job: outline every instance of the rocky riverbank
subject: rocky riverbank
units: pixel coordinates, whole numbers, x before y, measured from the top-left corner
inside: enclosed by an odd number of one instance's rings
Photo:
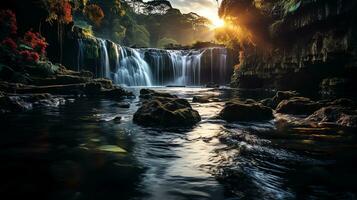
[[[125,98],[131,98],[133,94],[114,84],[108,79],[98,79],[94,78],[92,73],[85,71],[77,72],[68,70],[62,66],[55,74],[44,77],[31,77],[31,81],[27,84],[17,83],[13,83],[2,81],[0,83],[0,107],[1,113],[13,112],[30,110],[35,106],[57,106],[65,103],[67,99],[79,98],[83,97],[90,98],[100,98],[117,100],[119,101]]]
[[[229,121],[244,122],[276,119],[278,127],[284,124],[283,126],[288,127],[320,128],[320,130],[328,129],[332,128],[336,130],[348,128],[355,129],[357,128],[357,109],[356,104],[353,100],[344,98],[315,101],[305,97],[300,96],[297,92],[285,91],[279,91],[274,97],[263,100],[259,102],[250,99],[246,100],[234,99],[227,102],[224,108],[219,114],[219,118]]]

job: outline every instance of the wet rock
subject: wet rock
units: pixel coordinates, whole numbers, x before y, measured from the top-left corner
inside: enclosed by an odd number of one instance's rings
[[[210,101],[210,97],[208,96],[194,96],[192,100],[192,102],[199,103],[209,103]]]
[[[350,99],[344,98],[339,98],[341,99],[337,99],[331,102],[328,102],[327,105],[337,106],[348,107],[355,107],[356,105],[354,101]]]
[[[130,103],[126,102],[121,102],[113,104],[114,107],[123,108],[130,108]]]
[[[15,95],[0,97],[0,110],[2,110],[2,113],[15,112],[31,110],[34,107],[59,107],[57,106],[62,105],[65,103],[65,99],[60,97],[55,97],[49,94],[44,93],[46,94],[33,94]]]
[[[352,109],[353,108],[338,106],[329,106],[321,108],[308,117],[306,119],[307,123],[309,123],[314,126],[319,126],[334,125],[338,126],[356,128],[357,126],[357,111]]]
[[[105,89],[101,90],[101,96],[105,98],[116,100],[120,100],[127,97],[131,97],[134,96],[133,93],[127,91],[120,87],[116,87],[113,89]]]
[[[140,90],[140,98],[145,99],[150,99],[154,97],[158,97],[171,98],[177,98],[177,96],[176,95],[172,95],[168,93],[157,92],[153,90],[147,89],[144,89]]]
[[[219,84],[217,84],[212,82],[207,84],[206,83],[206,88],[219,88]]]
[[[51,85],[39,86],[29,85],[15,84],[4,82],[0,82],[0,89],[9,93],[26,94],[39,94],[48,93],[52,95],[72,95],[77,96],[82,95],[86,95],[90,97],[103,98],[107,98],[117,100],[128,97],[135,96],[131,93],[118,86],[113,86],[109,88],[110,84],[103,87],[103,83],[108,82],[106,83],[111,83],[111,81],[102,80],[92,81],[84,83],[73,84],[59,85]]]
[[[219,116],[223,119],[227,121],[249,121],[264,120],[268,120],[273,119],[273,114],[272,109],[269,108],[263,105],[252,100],[247,101],[233,100],[231,101],[226,103],[225,107],[223,109],[220,113]]]
[[[326,97],[342,97],[347,95],[345,94],[349,94],[350,95],[354,93],[355,89],[355,87],[353,87],[354,83],[350,80],[346,78],[335,77],[333,78],[327,78],[322,80],[321,85],[321,94]]]
[[[21,97],[17,96],[3,96],[5,97],[0,97],[0,113],[4,113],[22,111],[26,111],[32,109],[32,104],[28,102],[25,102]]]
[[[148,126],[157,126],[172,127],[191,126],[199,122],[201,118],[198,112],[191,107],[187,100],[183,99],[168,97],[164,97],[154,97],[146,101],[144,101],[142,105],[137,111],[134,115],[133,121],[138,124]],[[148,92],[146,89],[141,94]],[[166,94],[163,96],[174,96]],[[149,94],[152,94],[151,90]]]
[[[290,99],[291,98],[295,97],[299,95],[297,92],[293,91],[278,91],[274,97],[272,98],[268,98],[261,101],[262,104],[269,107],[273,109],[277,109],[276,108],[281,101]]]
[[[90,122],[110,122],[112,121],[118,123],[121,121],[121,116],[114,114],[96,114],[92,115],[79,118],[83,121]]]
[[[312,113],[322,107],[322,105],[307,98],[301,97],[295,97],[288,100],[284,100],[280,102],[276,109],[276,112],[280,113],[298,115],[308,115]]]
[[[103,88],[108,89],[113,89],[114,87],[114,86],[111,80],[107,79],[100,78],[102,79],[94,79],[93,82],[98,83],[100,83]]]

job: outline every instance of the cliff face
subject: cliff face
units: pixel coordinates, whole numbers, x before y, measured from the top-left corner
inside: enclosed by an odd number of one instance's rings
[[[271,44],[269,48],[262,45],[247,45],[241,50],[240,57],[240,64],[236,67],[234,75],[232,79],[232,86],[244,88],[272,88],[282,90],[298,90],[308,92],[314,92],[318,91],[328,95],[351,96],[356,86],[357,56],[357,41],[356,20],[357,2],[354,0],[333,0],[290,1],[284,0],[266,1],[262,0],[256,9],[260,10],[261,15],[271,19],[265,34],[268,34],[269,42]],[[250,3],[257,3],[257,1],[251,1]],[[229,1],[232,3],[241,1]]]

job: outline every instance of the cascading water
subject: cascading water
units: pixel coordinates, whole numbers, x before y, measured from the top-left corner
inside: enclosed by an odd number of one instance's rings
[[[110,68],[109,57],[108,53],[107,44],[106,40],[102,39],[98,39],[100,48],[101,71],[101,76],[107,78],[111,79],[110,72]]]
[[[141,53],[135,49],[126,47],[121,47],[115,44],[116,48],[115,52],[117,63],[116,70],[114,73],[114,79],[113,81],[117,84],[122,84],[130,86],[152,86],[152,77],[149,66],[145,60],[143,59],[143,55],[139,54]]]
[[[83,41],[82,39],[78,39],[78,47],[77,62],[77,71],[81,71],[84,61],[84,46]]]
[[[99,48],[99,57],[98,64],[100,68],[99,73],[95,73],[99,77],[104,77],[112,79],[114,83],[129,86],[156,86],[171,85],[194,86],[200,86],[212,82],[223,85],[228,83],[233,70],[227,63],[227,50],[222,47],[215,47],[199,49],[183,50],[168,50],[148,48],[137,49],[121,46],[103,39],[97,39],[97,43]],[[83,40],[78,40],[78,70],[82,69],[85,45],[83,45]]]

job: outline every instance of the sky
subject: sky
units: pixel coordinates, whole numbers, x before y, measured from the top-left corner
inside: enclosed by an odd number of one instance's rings
[[[220,21],[218,15],[218,4],[216,0],[169,0],[171,3],[173,7],[178,9],[183,13],[185,13],[194,12],[211,20],[214,24],[219,25]],[[221,2],[221,1],[222,0],[218,1]]]

